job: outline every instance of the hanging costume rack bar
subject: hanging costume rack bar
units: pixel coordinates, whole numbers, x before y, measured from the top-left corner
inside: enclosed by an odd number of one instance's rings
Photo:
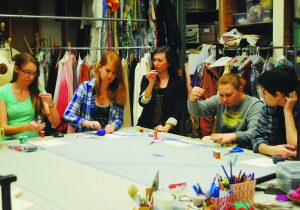
[[[47,48],[43,47],[31,48],[34,49],[50,49],[67,50],[104,50],[113,49],[111,50],[116,49],[123,49],[127,50],[132,49],[150,49],[153,47],[149,46],[135,46],[131,47],[49,47]]]
[[[28,19],[46,19],[65,20],[81,20],[106,21],[126,21],[129,19],[121,18],[106,18],[88,17],[79,17],[61,16],[48,16],[30,15],[24,15],[6,14],[0,14],[0,18],[18,18],[23,19],[21,18]],[[148,20],[144,19],[131,19],[131,21],[138,22],[145,22]]]
[[[281,49],[296,48],[300,48],[300,46],[275,46],[265,47],[249,46],[251,47],[237,48],[224,48],[224,50],[230,50],[234,51],[239,50],[243,51],[244,50],[248,50],[252,49],[259,50],[277,49]]]

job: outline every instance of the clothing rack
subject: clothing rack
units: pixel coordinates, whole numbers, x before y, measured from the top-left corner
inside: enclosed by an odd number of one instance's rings
[[[128,21],[128,19],[124,18],[107,18],[89,17],[82,17],[64,16],[50,16],[32,15],[25,15],[7,14],[0,14],[0,18],[16,18],[23,19],[21,18],[28,19],[46,19],[65,20],[83,20],[102,21]],[[144,19],[131,19],[131,21],[136,22],[145,22],[148,20]]]
[[[44,50],[49,49],[68,50],[103,50],[114,49],[118,49],[122,50],[123,49],[127,50],[132,49],[152,49],[152,47],[150,46],[134,46],[132,47],[46,47],[48,48],[44,47],[40,47],[32,48],[33,49],[40,49]]]

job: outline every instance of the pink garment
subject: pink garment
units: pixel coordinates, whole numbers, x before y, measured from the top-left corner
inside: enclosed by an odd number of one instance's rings
[[[69,94],[67,82],[66,78],[67,76],[67,70],[66,65],[63,65],[62,71],[61,73],[62,75],[60,87],[58,94],[57,110],[59,114],[60,117],[62,117],[66,108],[67,108],[69,101]]]

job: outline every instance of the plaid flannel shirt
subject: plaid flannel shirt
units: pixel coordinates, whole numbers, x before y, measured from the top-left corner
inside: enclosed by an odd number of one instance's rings
[[[62,118],[75,127],[75,132],[82,132],[91,130],[90,128],[82,127],[81,125],[84,120],[88,120],[90,121],[94,120],[94,112],[96,92],[95,89],[95,77],[89,81],[86,81],[80,84],[80,85],[75,92],[73,97],[66,110]],[[124,107],[119,105],[113,102],[110,106],[108,124],[112,124],[116,126],[116,131],[122,127],[123,123]]]

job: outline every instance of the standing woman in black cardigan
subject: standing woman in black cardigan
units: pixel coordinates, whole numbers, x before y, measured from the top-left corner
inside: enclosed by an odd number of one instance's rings
[[[177,59],[175,54],[170,47],[166,46],[158,47],[154,52],[153,63],[154,69],[144,76],[141,83],[141,89],[139,97],[139,104],[143,107],[143,111],[138,121],[137,125],[148,128],[157,130],[163,132],[179,133],[179,126],[180,118],[184,109],[184,102],[187,100],[184,98],[186,89],[183,80],[178,76]]]

